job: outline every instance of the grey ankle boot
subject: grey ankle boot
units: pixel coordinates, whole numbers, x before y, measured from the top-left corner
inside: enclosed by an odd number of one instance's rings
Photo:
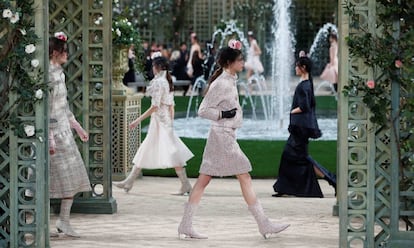
[[[176,173],[179,178],[181,182],[181,187],[179,192],[174,195],[186,195],[190,193],[192,189],[192,187],[188,179],[186,174],[186,170],[184,166],[181,170],[177,171],[176,172]]]
[[[56,223],[56,228],[59,233],[63,233],[68,236],[75,237],[80,237],[80,235],[72,229],[72,228],[69,221],[70,217],[70,213],[73,202],[73,199],[62,199],[59,217]]]
[[[248,206],[249,211],[251,212],[255,219],[258,225],[259,231],[263,236],[266,240],[268,238],[273,234],[278,233],[284,230],[291,225],[287,224],[279,224],[273,223],[265,216],[264,211],[259,201],[256,201],[256,203]]]
[[[185,203],[184,214],[182,218],[182,220],[178,228],[179,239],[184,239],[188,238],[199,239],[207,239],[208,237],[204,235],[198,233],[193,229],[192,224],[192,219],[195,212],[197,208],[197,205],[188,203]]]
[[[126,179],[120,182],[112,182],[113,185],[119,188],[123,188],[126,193],[128,193],[133,186],[133,184],[135,180],[139,175],[142,169],[135,166],[134,165],[130,173]]]

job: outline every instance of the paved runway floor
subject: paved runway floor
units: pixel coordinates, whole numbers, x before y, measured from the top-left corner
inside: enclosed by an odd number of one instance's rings
[[[246,205],[241,195],[239,183],[236,178],[216,178],[212,180],[203,197],[199,208],[194,218],[194,228],[199,232],[209,236],[208,240],[178,240],[177,229],[183,213],[183,205],[187,200],[189,196],[173,196],[180,186],[178,178],[144,177],[136,181],[134,187],[128,194],[117,188],[113,189],[113,195],[117,202],[118,208],[117,213],[110,215],[88,214],[71,214],[71,223],[75,230],[81,234],[82,238],[70,238],[61,234],[58,238],[51,239],[51,248],[97,248],[107,247],[116,248],[143,247],[147,248],[178,247],[183,248],[190,247],[205,248],[203,247],[232,248],[252,247],[307,248],[313,247],[320,248],[337,248],[339,243],[339,218],[332,215],[332,209],[336,202],[333,189],[323,180],[318,181],[326,198],[305,198],[287,197],[277,198],[271,197],[274,180],[264,179],[253,179],[253,186],[268,216],[274,221],[292,224],[288,229],[266,240],[259,234],[257,226]],[[56,215],[51,215],[50,230],[55,230]],[[192,184],[197,179],[191,178]]]

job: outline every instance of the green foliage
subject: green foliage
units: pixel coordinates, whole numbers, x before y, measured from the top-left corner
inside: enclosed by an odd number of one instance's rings
[[[183,31],[187,32],[185,25],[186,18],[189,11],[192,11],[192,6],[195,0],[179,0],[177,1],[165,0],[145,1],[139,0],[123,0],[123,6],[121,6],[124,12],[128,18],[137,28],[149,30],[153,33],[153,37],[162,37],[166,41],[171,41],[174,47],[177,47],[181,41],[180,35]]]
[[[29,123],[23,123],[19,116],[18,111],[22,112],[29,113],[33,110],[34,103],[42,100],[43,96],[47,91],[47,83],[42,81],[43,77],[43,73],[40,69],[39,62],[36,58],[37,53],[36,48],[36,44],[39,40],[34,31],[34,11],[32,7],[34,1],[8,1],[4,0],[0,2],[0,10],[2,14],[0,21],[0,67],[2,70],[0,73],[0,125],[14,129],[17,135],[23,136],[24,128],[25,124],[34,125]],[[10,92],[15,92],[15,99],[9,99]]]
[[[130,7],[121,8],[120,4],[118,0],[114,0],[113,3],[112,33],[112,43],[115,50],[134,45],[134,50],[136,58],[135,61],[135,68],[138,68],[139,71],[143,71],[144,65],[143,66],[144,56],[143,51],[141,48],[141,43],[142,43],[137,22],[133,17],[129,15],[130,11]]]

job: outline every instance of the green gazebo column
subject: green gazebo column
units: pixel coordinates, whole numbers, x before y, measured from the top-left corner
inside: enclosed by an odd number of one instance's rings
[[[68,96],[71,109],[76,118],[89,133],[89,142],[83,143],[79,141],[78,145],[84,159],[93,191],[80,194],[76,196],[71,212],[103,214],[110,214],[117,211],[116,200],[112,197],[111,140],[111,110],[112,38],[111,34],[112,22],[112,1],[99,1],[77,0],[66,1],[63,3],[59,0],[49,1],[50,24],[51,34],[58,31],[64,31],[68,36],[68,62],[65,66],[66,82],[68,89]]]

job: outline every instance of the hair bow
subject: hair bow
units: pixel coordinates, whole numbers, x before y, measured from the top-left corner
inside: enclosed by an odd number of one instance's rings
[[[67,37],[65,33],[63,32],[56,32],[54,35],[54,37],[58,39],[66,42],[67,41]]]
[[[158,52],[154,52],[151,56],[152,61],[153,60],[158,57],[162,57],[162,56],[161,52],[157,51]]]

